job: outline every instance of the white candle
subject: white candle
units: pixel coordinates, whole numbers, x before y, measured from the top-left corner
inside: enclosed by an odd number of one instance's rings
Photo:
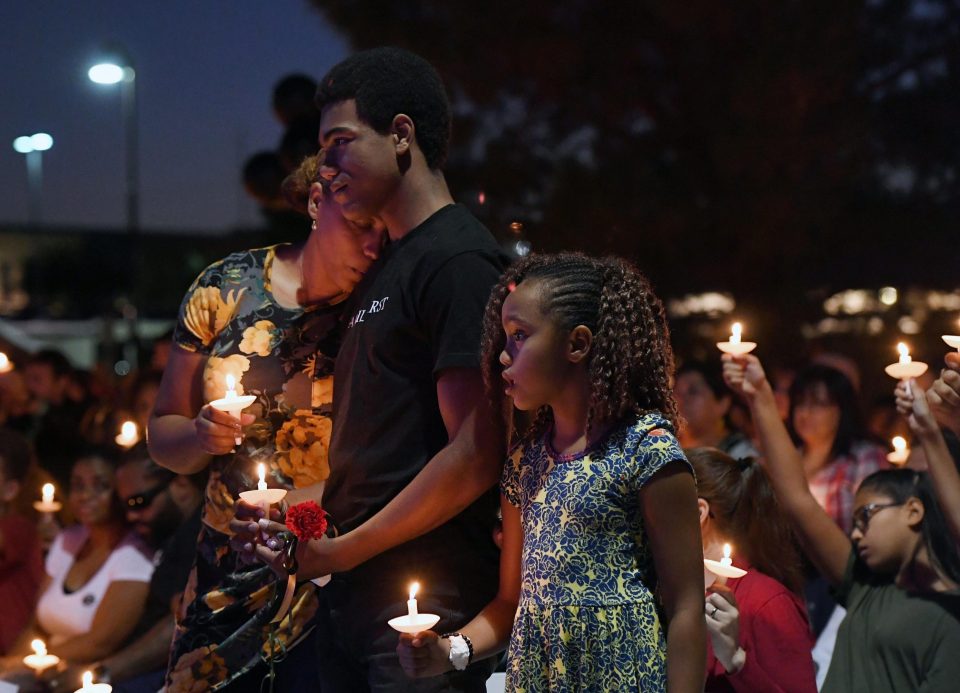
[[[417,601],[415,597],[419,589],[419,582],[413,582],[410,587],[409,598],[407,602],[408,612],[408,616],[412,618],[416,617],[418,614],[418,608]]]
[[[237,398],[236,385],[235,377],[231,374],[227,374],[225,378],[226,384],[226,392],[224,398],[229,400]]]
[[[729,340],[731,344],[740,344],[742,337],[742,326],[740,322],[736,322],[732,324],[731,336]]]
[[[39,639],[34,639],[31,643],[33,654],[25,656],[23,660],[24,664],[32,669],[39,675],[46,669],[58,664],[60,660],[57,656],[48,653],[45,643]]]
[[[133,447],[139,440],[139,435],[137,425],[134,421],[127,420],[122,423],[120,433],[115,437],[115,441],[119,446],[127,448]]]
[[[899,354],[898,362],[885,367],[885,372],[892,377],[904,381],[909,390],[910,384],[910,380],[919,376],[926,372],[928,367],[926,363],[912,360],[908,347],[905,343],[901,342],[897,344],[897,350]]]
[[[42,502],[46,504],[52,503],[54,501],[54,497],[55,489],[53,483],[45,483],[42,487]]]
[[[5,373],[10,371],[14,368],[5,353],[0,352],[0,373]]]
[[[45,483],[41,489],[41,500],[33,503],[34,510],[44,513],[53,513],[59,511],[62,507],[61,503],[54,500],[55,488],[52,483]]]
[[[897,344],[897,350],[899,354],[899,358],[898,363],[902,365],[908,364],[912,362],[912,358],[909,352],[909,349],[905,343],[901,342]]]
[[[734,322],[731,327],[731,334],[727,342],[717,342],[717,347],[723,352],[728,354],[740,356],[751,352],[756,347],[756,343],[742,341],[742,332],[743,328],[741,322]]]
[[[77,693],[109,693],[112,691],[112,687],[108,684],[102,683],[93,683],[93,672],[87,671],[82,674],[82,688],[74,692]]]
[[[260,491],[264,491],[267,490],[267,485],[265,479],[265,465],[262,463],[258,463],[257,467],[258,471],[259,480],[256,488]]]
[[[732,550],[730,544],[723,544],[723,556],[720,561],[704,558],[704,564],[705,568],[717,576],[717,581],[721,584],[725,584],[727,578],[739,578],[746,575],[746,571],[733,565],[731,554]]]
[[[732,565],[732,559],[731,554],[732,550],[730,544],[726,543],[723,546],[723,556],[720,561],[721,566],[728,567]]]
[[[228,373],[225,377],[226,387],[225,397],[210,402],[211,406],[227,413],[236,418],[239,418],[244,408],[248,407],[256,401],[256,397],[251,395],[238,396],[236,390],[237,382],[234,376]],[[235,439],[235,444],[239,445],[242,441],[242,437],[238,436]]]
[[[909,457],[910,453],[910,450],[907,445],[907,441],[901,436],[895,436],[891,441],[894,451],[887,454],[887,460],[891,463],[897,465],[901,465],[905,463]]]

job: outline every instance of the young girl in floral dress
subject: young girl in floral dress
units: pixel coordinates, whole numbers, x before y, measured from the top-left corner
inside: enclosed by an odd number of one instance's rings
[[[399,650],[402,666],[413,676],[432,676],[501,650],[508,641],[507,691],[702,691],[705,654],[702,560],[694,478],[673,433],[677,409],[668,383],[674,362],[662,306],[640,272],[622,260],[565,254],[532,256],[511,267],[494,290],[486,311],[483,361],[488,388],[498,401],[505,392],[518,410],[538,412],[535,424],[508,458],[500,485],[504,532],[499,595],[459,633],[441,635],[431,632],[402,636]]]

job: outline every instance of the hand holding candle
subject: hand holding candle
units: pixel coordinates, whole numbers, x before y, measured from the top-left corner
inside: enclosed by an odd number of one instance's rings
[[[736,322],[732,324],[731,335],[728,341],[722,342],[718,342],[717,346],[722,352],[736,356],[743,355],[749,353],[755,349],[757,345],[755,342],[746,342],[742,341],[742,323]]]
[[[419,583],[415,582],[410,585],[409,597],[407,604],[408,611],[407,615],[391,619],[388,623],[391,627],[400,632],[411,633],[416,633],[429,630],[440,620],[440,616],[433,614],[420,614],[418,610],[418,605],[416,595],[419,590]]]
[[[918,361],[914,361],[910,355],[909,349],[905,343],[901,342],[896,346],[899,353],[899,358],[897,363],[886,366],[884,371],[891,377],[904,381],[909,390],[910,385],[909,381],[921,375],[926,372],[928,367],[926,363]]]
[[[34,510],[44,513],[53,513],[57,512],[62,508],[62,504],[54,500],[55,488],[52,483],[47,483],[42,486],[42,493],[41,500],[33,503]]]
[[[35,639],[30,643],[34,653],[24,657],[23,661],[25,665],[34,670],[37,676],[42,675],[43,671],[58,664],[61,660],[58,656],[48,653],[44,642],[39,639]]]
[[[910,454],[910,450],[905,439],[901,436],[895,436],[891,441],[894,451],[887,454],[887,460],[892,464],[899,466],[905,464],[908,459]]]
[[[224,397],[210,402],[210,405],[221,411],[223,411],[238,419],[243,409],[250,406],[256,400],[255,396],[250,395],[238,396],[236,389],[236,380],[232,374],[227,374],[225,378],[227,388]],[[242,437],[235,437],[235,442],[238,446],[242,441]]]
[[[704,559],[704,566],[717,577],[719,584],[725,584],[727,578],[739,578],[745,576],[747,571],[733,566],[731,554],[732,550],[730,544],[726,543],[723,546],[723,556],[720,561],[715,561],[711,559]]]
[[[266,470],[264,463],[258,463],[257,467],[259,480],[258,481],[256,490],[251,490],[240,492],[241,499],[252,505],[256,505],[262,508],[269,519],[269,506],[279,502],[287,495],[287,489],[268,488],[265,480]]]

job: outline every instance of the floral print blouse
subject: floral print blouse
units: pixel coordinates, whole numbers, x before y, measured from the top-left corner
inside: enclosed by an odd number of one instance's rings
[[[196,557],[178,616],[167,678],[167,691],[198,691],[214,689],[238,677],[274,651],[282,652],[306,633],[318,604],[313,584],[300,584],[289,613],[275,628],[260,622],[255,613],[271,596],[275,578],[267,566],[245,566],[229,548],[230,524],[239,492],[257,487],[257,463],[265,463],[268,486],[298,489],[322,482],[329,474],[327,455],[331,431],[332,376],[340,312],[338,305],[309,309],[280,306],[271,291],[271,272],[279,245],[232,254],[204,270],[185,294],[173,340],[180,347],[207,357],[203,373],[203,399],[205,403],[225,396],[227,374],[234,376],[237,395],[255,395],[256,401],[243,412],[255,415],[255,422],[245,428],[243,441],[232,453],[214,457],[210,464]]]

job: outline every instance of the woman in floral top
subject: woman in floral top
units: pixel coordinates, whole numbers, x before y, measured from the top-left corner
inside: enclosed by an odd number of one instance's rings
[[[311,582],[299,586],[287,616],[273,629],[250,621],[270,596],[275,577],[266,566],[246,566],[230,548],[230,523],[240,491],[255,488],[257,463],[265,463],[269,486],[288,488],[288,503],[320,499],[323,481],[329,473],[327,453],[331,428],[332,376],[341,304],[379,253],[384,231],[379,221],[347,221],[333,202],[324,200],[320,183],[309,184],[308,212],[313,220],[312,232],[303,245],[284,244],[235,253],[206,268],[189,289],[181,306],[171,356],[162,382],[150,428],[150,448],[155,460],[181,474],[209,470],[196,558],[179,611],[167,677],[167,691],[205,691],[230,685],[229,690],[260,690],[260,676],[244,675],[273,652],[284,653],[307,633],[318,602]],[[257,397],[239,421],[207,404],[225,395],[227,374],[234,376],[237,394]],[[279,683],[284,675],[283,656],[274,661]],[[315,182],[315,157],[303,166]],[[242,436],[242,444],[234,445],[234,436]]]

